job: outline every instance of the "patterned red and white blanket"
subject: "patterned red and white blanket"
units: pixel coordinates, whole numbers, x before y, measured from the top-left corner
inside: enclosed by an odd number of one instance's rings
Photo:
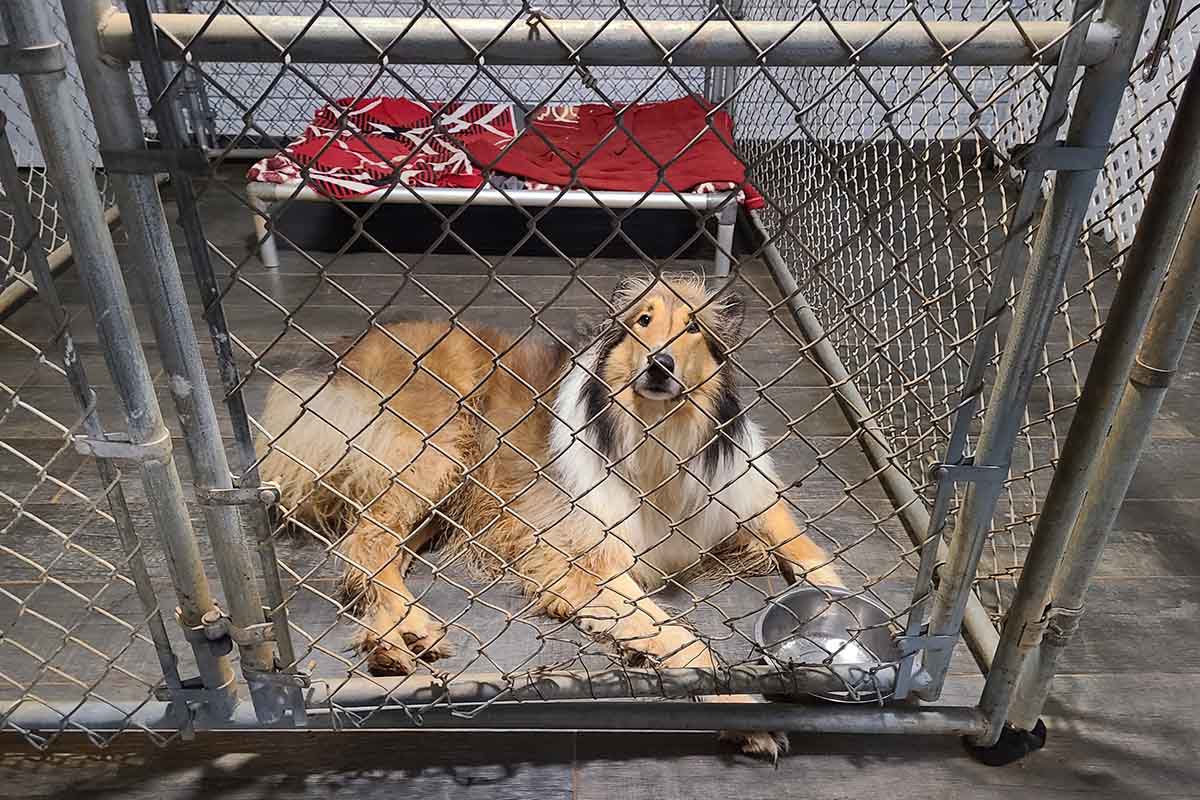
[[[476,188],[489,181],[505,188],[552,189],[583,186],[594,190],[708,192],[739,190],[739,200],[754,209],[764,201],[745,181],[745,167],[732,151],[732,119],[723,111],[714,113],[706,103],[694,98],[616,108],[597,104],[544,106],[520,130],[513,104],[468,102],[426,105],[403,98],[378,97],[356,100],[349,98],[319,109],[303,134],[279,153],[254,164],[247,175],[250,180],[282,184],[302,182],[328,197],[351,200],[382,192],[398,183],[411,187]]]

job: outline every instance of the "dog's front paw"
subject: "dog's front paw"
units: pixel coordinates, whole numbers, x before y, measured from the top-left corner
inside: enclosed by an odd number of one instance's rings
[[[779,757],[787,752],[789,746],[787,734],[782,732],[775,732],[723,731],[720,735],[720,740],[732,743],[744,753],[753,757],[770,761],[777,766]]]
[[[402,636],[411,651],[423,661],[430,662],[450,657],[455,653],[449,642],[447,630],[441,624],[431,623],[425,626],[415,629],[407,629],[402,631]]]

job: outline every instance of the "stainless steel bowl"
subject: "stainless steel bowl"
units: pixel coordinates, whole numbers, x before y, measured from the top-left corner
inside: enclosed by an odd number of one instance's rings
[[[837,675],[846,686],[842,691],[813,694],[820,698],[836,702],[878,702],[891,696],[894,690],[900,653],[889,628],[891,613],[867,598],[840,588],[798,585],[769,604],[757,621],[756,640],[770,662],[779,669],[803,665],[823,665]]]

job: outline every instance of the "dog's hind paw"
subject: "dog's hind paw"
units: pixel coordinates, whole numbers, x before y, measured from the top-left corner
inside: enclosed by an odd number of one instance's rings
[[[753,757],[770,761],[777,767],[780,756],[787,753],[789,746],[787,734],[782,732],[775,732],[721,731],[720,740],[732,743],[742,752]]]

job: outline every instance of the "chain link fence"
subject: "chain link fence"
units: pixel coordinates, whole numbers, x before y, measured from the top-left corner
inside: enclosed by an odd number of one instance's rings
[[[1008,166],[1018,147],[1034,139],[1054,67],[986,69],[840,69],[821,76],[797,75],[778,87],[762,80],[748,87],[739,120],[743,149],[763,154],[754,176],[768,195],[800,198],[765,215],[768,225],[884,429],[912,482],[928,487],[930,468],[941,460],[981,319],[981,300],[988,292],[1018,193],[1020,170]],[[1015,588],[1034,527],[1117,281],[1200,33],[1200,5],[1184,2],[1173,20],[1164,18],[1164,3],[1153,3],[1111,146],[1049,336],[999,512],[981,565],[976,589],[998,625]],[[1010,3],[984,6],[951,4],[919,10],[926,19],[1067,19],[1071,9],[1066,3]],[[850,4],[821,4],[830,18],[867,19],[909,13],[899,5]],[[771,3],[747,3],[747,17],[773,15]],[[787,146],[778,146],[772,133],[787,127]],[[1018,300],[1019,276],[1012,285],[1008,308]]]
[[[0,694],[6,706],[3,725],[22,734],[36,747],[47,747],[63,732],[82,732],[101,747],[122,729],[140,729],[161,744],[172,738],[133,722],[131,713],[154,697],[162,683],[180,685],[163,610],[170,616],[172,585],[161,553],[138,538],[149,534],[143,495],[125,492],[129,482],[113,460],[89,458],[78,451],[78,438],[104,439],[104,416],[114,421],[113,392],[89,312],[80,302],[78,282],[54,279],[49,242],[55,242],[36,206],[16,190],[10,197],[12,265],[25,265],[12,279],[29,286],[28,303],[0,325],[0,555],[3,565],[0,588]],[[4,125],[0,126],[0,188],[27,185]],[[94,731],[77,711],[90,702],[115,712],[123,720],[114,730]],[[20,714],[47,710],[50,723],[35,730],[21,724]]]
[[[547,3],[195,2],[153,24],[143,1],[106,20],[98,50],[135,63],[137,111],[102,134],[152,130],[161,153],[133,153],[173,174],[165,196],[191,262],[177,297],[144,297],[159,336],[188,313],[210,331],[215,346],[206,358],[235,483],[205,486],[204,432],[187,405],[198,390],[165,354],[166,385],[180,408],[194,488],[231,607],[169,636],[238,645],[257,716],[233,725],[266,721],[272,686],[291,692],[287,714],[335,726],[502,723],[512,700],[699,697],[722,700],[723,727],[754,731],[786,717],[729,710],[754,695],[810,694],[878,709],[893,694],[936,700],[944,678],[988,664],[1118,274],[1128,225],[1160,151],[1134,148],[1169,115],[1175,88],[1144,92],[1146,58],[1137,59],[1113,152],[1046,338],[1011,314],[1047,301],[1018,293],[1037,229],[1019,221],[1048,167],[1030,167],[1031,151],[1050,146],[1078,76],[1122,52],[1113,28],[1041,3]],[[108,676],[120,678],[122,718],[133,727],[156,728],[144,707],[159,681],[136,670],[172,648],[159,616],[157,562],[123,532],[125,500],[104,511],[120,476],[78,489],[79,471],[52,480],[77,428],[42,410],[29,377],[17,371],[7,406],[50,426],[44,458],[13,448],[12,524],[37,530],[70,556],[108,565],[95,594],[58,575],[59,556],[19,557],[36,574],[30,585],[73,591],[126,638],[88,650],[100,677],[75,680],[88,699]],[[119,532],[106,555],[29,499],[52,488]],[[1153,85],[1177,86],[1199,5],[1179,13]],[[1029,398],[1001,386],[1000,353],[1034,343],[1039,367]],[[30,306],[11,338],[37,369],[79,380],[44,354]],[[162,697],[193,704],[216,689],[201,663],[203,688],[168,670]],[[947,732],[980,733],[974,708],[922,722]],[[135,259],[164,245],[144,215],[130,229]],[[14,607],[66,644],[82,637],[16,598]],[[984,417],[1021,418],[1012,459]],[[110,583],[146,603],[139,617],[101,602]],[[747,752],[778,754],[776,735],[734,734]],[[35,696],[42,673],[13,672],[13,696]],[[991,527],[977,568],[967,544],[980,517]],[[1007,474],[994,509],[984,484],[990,469]],[[252,545],[262,557],[260,576],[239,570]],[[209,145],[206,164],[184,164],[191,144]],[[59,653],[16,635],[21,653]],[[259,658],[268,642],[278,650],[273,670]],[[237,573],[256,584],[252,593],[230,587]],[[271,154],[249,165],[238,158],[266,146]],[[1159,33],[1152,21],[1143,32],[1143,53]],[[212,508],[239,505],[235,524]],[[835,711],[811,723],[839,727]]]

